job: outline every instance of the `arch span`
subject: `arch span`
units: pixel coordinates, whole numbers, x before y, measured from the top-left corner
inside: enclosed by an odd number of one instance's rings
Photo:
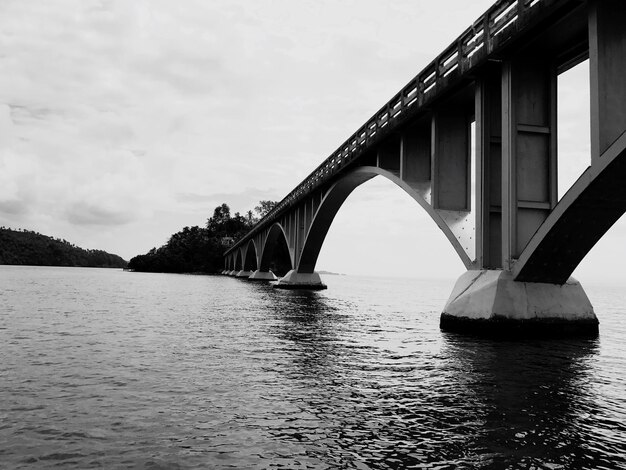
[[[472,267],[473,263],[454,234],[439,213],[423,198],[418,191],[394,173],[375,166],[362,166],[349,173],[331,187],[327,193],[319,208],[315,214],[305,240],[298,266],[298,273],[313,273],[323,243],[334,218],[349,195],[360,185],[379,175],[387,178],[406,192],[425,210],[443,232],[450,242],[468,270]]]
[[[262,272],[268,272],[272,268],[271,264],[274,257],[278,250],[280,245],[285,246],[289,257],[289,268],[293,269],[294,264],[292,251],[288,249],[287,237],[283,226],[279,223],[274,223],[269,230],[262,249],[259,270]]]

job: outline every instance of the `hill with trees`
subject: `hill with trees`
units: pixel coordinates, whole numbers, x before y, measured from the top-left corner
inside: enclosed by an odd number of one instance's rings
[[[91,267],[123,268],[127,266],[127,262],[117,255],[100,250],[83,249],[63,239],[55,238],[32,231],[0,227],[0,264],[11,265],[56,266]]]
[[[222,271],[224,265],[223,254],[233,242],[247,233],[263,217],[273,208],[276,203],[272,201],[260,201],[258,206],[252,211],[247,211],[245,216],[237,212],[231,215],[229,206],[225,203],[215,208],[213,216],[208,219],[205,227],[194,226],[184,228],[170,237],[166,244],[158,248],[153,248],[146,254],[133,257],[129,262],[128,267],[136,271],[149,272],[194,273],[217,273]]]

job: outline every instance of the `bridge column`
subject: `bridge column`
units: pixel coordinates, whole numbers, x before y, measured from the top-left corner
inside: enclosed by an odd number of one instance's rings
[[[250,276],[251,272],[245,269],[245,261],[246,251],[242,248],[237,248],[235,255],[235,266],[234,277],[239,278],[247,278]]]
[[[322,281],[318,273],[314,272],[314,263],[310,265],[306,263],[302,263],[302,253],[305,243],[316,209],[320,205],[315,202],[316,195],[314,193],[311,198],[307,198],[297,209],[293,215],[291,222],[290,232],[293,233],[293,241],[294,263],[296,268],[291,270],[274,285],[275,288],[286,289],[296,289],[319,290],[328,288]]]
[[[626,36],[624,29],[626,22],[626,8],[622,0],[593,0],[590,5],[589,26],[590,87],[591,103],[591,141],[592,163],[598,159],[626,130],[626,81],[624,75],[626,68]]]
[[[226,274],[226,275],[230,276],[234,276],[236,274],[235,267],[235,256],[236,255],[232,254],[228,256],[228,268]]]
[[[475,96],[476,150],[476,241],[476,257],[477,267],[483,269],[502,269],[502,129],[501,114],[502,104],[501,81],[501,65],[492,63],[486,70],[482,79],[478,81]]]
[[[505,269],[510,269],[519,256],[534,233],[557,203],[556,106],[556,67],[547,59],[542,60],[538,52],[505,62],[502,75],[502,259]]]
[[[224,257],[224,268],[221,273],[223,275],[227,275],[230,270],[230,266],[229,268],[230,262],[230,258],[231,257],[228,256]]]
[[[432,141],[431,148],[433,165],[432,170],[433,174],[432,181],[432,206],[436,209],[455,211],[470,211],[470,171],[469,136],[470,123],[465,113],[456,106],[446,107],[436,110],[432,120]]]
[[[440,327],[445,330],[467,333],[492,334],[512,333],[537,334],[597,335],[598,322],[590,302],[580,284],[571,277],[564,285],[514,281],[511,269],[535,232],[542,224],[557,203],[556,132],[556,69],[550,58],[542,58],[540,50],[485,68],[476,88],[475,112],[477,137],[476,141],[477,268],[467,272],[459,278],[441,316]]]

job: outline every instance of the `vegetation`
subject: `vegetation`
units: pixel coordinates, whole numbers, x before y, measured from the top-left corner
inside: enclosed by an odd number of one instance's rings
[[[265,200],[261,200],[260,202],[259,200],[259,205],[255,207],[255,210],[258,214],[260,218],[264,217],[274,208],[277,203],[276,201]]]
[[[91,250],[78,247],[63,239],[54,238],[32,231],[0,227],[0,264],[11,265],[58,266],[102,267],[125,268],[128,263],[120,257],[101,250]]]
[[[130,261],[128,267],[136,271],[153,272],[192,273],[216,273],[221,271],[224,265],[223,256],[224,251],[235,241],[247,233],[263,216],[267,214],[276,203],[272,201],[261,201],[254,211],[248,211],[244,217],[238,211],[232,217],[228,204],[222,204],[214,209],[213,217],[208,218],[205,229],[197,226],[184,228],[170,237],[167,243],[159,248],[153,248],[146,254],[133,257]]]

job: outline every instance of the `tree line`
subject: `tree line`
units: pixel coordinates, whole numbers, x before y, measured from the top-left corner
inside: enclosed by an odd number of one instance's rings
[[[166,244],[158,248],[152,248],[148,253],[133,257],[129,262],[128,267],[136,271],[149,272],[192,273],[217,273],[222,271],[224,266],[223,255],[228,246],[246,234],[262,218],[275,206],[276,202],[272,201],[260,201],[253,211],[249,210],[243,215],[237,212],[232,216],[228,205],[224,203],[214,209],[213,216],[207,219],[205,227],[185,227],[180,231],[170,236]]]
[[[56,266],[100,267],[123,268],[127,266],[127,262],[119,256],[100,250],[83,249],[63,239],[50,237],[37,232],[19,229],[14,230],[3,226],[0,230],[0,264],[11,265]]]

